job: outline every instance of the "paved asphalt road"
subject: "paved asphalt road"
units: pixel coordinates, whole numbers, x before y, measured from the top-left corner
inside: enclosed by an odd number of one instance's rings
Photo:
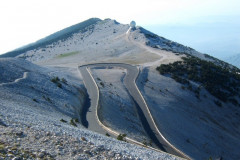
[[[161,150],[177,156],[182,157],[189,159],[185,154],[178,150],[172,145],[162,136],[153,120],[148,108],[148,107],[145,101],[137,87],[135,81],[139,73],[139,71],[137,67],[131,65],[118,63],[98,63],[94,64],[91,64],[78,67],[81,73],[88,93],[91,100],[91,105],[89,109],[90,112],[87,112],[88,129],[98,132],[98,133],[105,134],[106,132],[98,123],[96,115],[96,106],[98,99],[98,90],[95,85],[94,79],[92,78],[90,74],[87,70],[87,68],[98,67],[105,67],[103,68],[112,67],[119,67],[127,69],[127,74],[124,79],[124,83],[130,94],[137,105],[138,107],[138,114],[142,117],[141,120],[144,126],[144,128],[152,140],[156,145]]]
[[[86,118],[88,125],[86,127],[90,130],[103,134],[107,133],[106,132],[98,123],[98,121],[96,115],[96,108],[98,101],[97,96],[98,98],[98,91],[92,79],[92,78],[87,70],[86,66],[82,66],[84,67],[79,67],[80,71],[81,72],[85,87],[86,87],[90,100],[90,107],[88,109],[87,113]]]

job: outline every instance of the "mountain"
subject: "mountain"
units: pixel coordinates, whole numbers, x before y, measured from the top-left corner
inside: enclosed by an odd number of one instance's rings
[[[106,152],[105,158],[119,157],[124,159],[124,156],[145,159],[158,159],[162,157],[172,159],[181,157],[196,159],[222,158],[227,159],[239,159],[240,137],[239,127],[240,115],[240,103],[239,88],[240,84],[239,69],[227,63],[183,45],[155,34],[139,26],[132,28],[127,24],[121,24],[114,20],[108,19],[103,20],[97,19],[90,19],[82,23],[56,33],[26,47],[2,55],[2,57],[15,57],[14,60],[2,58],[0,74],[3,79],[0,88],[2,94],[0,107],[3,115],[0,122],[11,128],[19,124],[19,130],[23,130],[25,125],[29,126],[34,129],[33,132],[39,128],[62,137],[72,135],[76,138],[85,137],[79,140],[87,147],[86,151],[76,151],[86,158],[93,158],[97,147]],[[125,63],[136,67],[140,70],[136,80],[136,87],[148,109],[145,113],[126,86],[125,77],[131,74],[127,68],[116,66],[108,66],[109,63]],[[88,108],[92,100],[88,96],[89,92],[84,86],[89,82],[84,81],[86,75],[79,71],[79,66],[87,65],[87,72],[95,82],[99,90],[99,105],[97,109],[97,114]],[[150,114],[154,123],[166,143],[161,145],[152,136],[148,127],[149,120],[146,114]],[[114,140],[110,137],[124,140],[125,136],[144,146],[151,146],[162,151],[160,152]],[[90,120],[85,122],[91,114],[99,118],[103,131],[93,132],[96,124]],[[78,156],[70,153],[63,158],[71,159]],[[119,133],[119,136],[113,136],[109,130]],[[26,115],[30,118],[22,119],[17,119],[22,115]],[[93,66],[97,63],[103,63],[107,66]],[[94,125],[90,131],[83,128]],[[50,152],[56,155],[55,149]],[[77,101],[81,102],[76,108]],[[44,118],[45,112],[48,118]],[[73,114],[78,112],[77,117]],[[36,123],[45,124],[40,126]],[[177,152],[176,156],[171,155]],[[23,111],[18,114],[18,110]],[[109,156],[113,152],[113,157]]]
[[[30,60],[33,61],[43,61],[43,59],[55,58],[57,57],[66,56],[69,54],[75,54],[77,55],[81,52],[94,52],[99,51],[107,55],[120,55],[128,50],[135,49],[132,45],[121,41],[125,40],[124,39],[123,35],[129,27],[128,25],[122,25],[115,21],[112,21],[108,19],[102,20],[96,18],[90,19],[78,24],[62,30],[55,33],[32,44],[26,46],[17,50],[0,55],[0,57],[13,57],[18,56],[27,59],[35,57],[36,60]],[[140,27],[133,32],[135,41],[139,43],[143,43],[154,48],[158,48],[162,50],[175,52],[176,53],[184,53],[198,55],[205,59],[204,55],[203,55],[193,49],[190,48],[177,43],[158,36]],[[102,48],[102,43],[108,45],[112,45],[116,49],[109,50],[104,45]],[[127,45],[132,48],[126,48],[119,47],[122,45]],[[93,47],[95,50],[92,51]],[[47,54],[47,57],[44,55]],[[97,54],[100,55],[100,53]]]
[[[225,61],[239,68],[240,68],[240,54],[238,54],[236,55],[224,58]]]
[[[86,28],[91,26],[92,25],[96,24],[96,23],[101,20],[97,18],[92,18],[82,22],[74,25],[57,32],[46,37],[28,45],[22,47],[13,51],[6,53],[3,55],[0,56],[3,57],[13,57],[18,56],[18,55],[23,53],[29,50],[37,48],[42,48],[49,44],[50,44],[59,40],[63,40],[67,39],[67,38],[72,36],[74,33],[79,32],[84,32]]]

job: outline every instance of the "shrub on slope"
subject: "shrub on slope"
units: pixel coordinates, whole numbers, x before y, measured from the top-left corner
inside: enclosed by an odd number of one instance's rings
[[[199,84],[198,88],[193,91],[199,96],[200,88],[203,87],[210,93],[214,96],[220,100],[224,102],[230,102],[236,105],[240,106],[239,102],[235,99],[240,96],[240,75],[238,74],[240,70],[236,68],[225,67],[221,67],[211,62],[205,61],[195,57],[182,57],[183,61],[178,61],[171,64],[166,65],[165,63],[160,66],[156,68],[162,75],[169,75],[178,82],[187,85],[188,89],[193,90],[193,88],[190,81],[196,82]]]

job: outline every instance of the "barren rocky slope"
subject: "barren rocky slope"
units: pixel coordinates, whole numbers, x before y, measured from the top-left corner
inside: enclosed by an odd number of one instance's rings
[[[154,151],[123,142],[117,140],[85,129],[81,124],[81,111],[86,95],[81,81],[77,75],[79,72],[74,69],[64,68],[44,68],[33,64],[24,60],[13,58],[0,59],[1,76],[0,83],[0,159],[45,159],[43,158],[52,159],[176,159],[176,157],[167,154]]]
[[[98,20],[81,27],[62,39],[57,38],[34,48],[34,44],[30,49],[26,49],[24,53],[17,54],[17,57],[22,58],[45,67],[52,67],[50,78],[39,81],[35,77],[34,82],[40,82],[47,81],[56,88],[49,90],[40,90],[40,93],[52,93],[48,96],[52,96],[59,92],[62,95],[77,97],[72,92],[76,93],[76,88],[80,88],[82,96],[84,93],[81,76],[77,71],[78,66],[84,64],[102,62],[116,62],[129,63],[138,66],[141,71],[137,84],[146,100],[155,121],[159,129],[168,141],[193,159],[223,158],[224,159],[239,159],[240,156],[237,149],[240,147],[239,118],[240,113],[239,107],[227,102],[222,103],[221,107],[214,102],[217,98],[211,95],[206,89],[202,88],[197,98],[195,93],[187,89],[168,75],[161,75],[156,71],[156,67],[178,61],[182,61],[182,57],[186,57],[190,55],[211,62],[225,69],[234,69],[234,67],[207,55],[204,55],[190,48],[156,35],[138,26],[133,29],[129,29],[129,25],[120,24],[114,20],[107,19],[105,20]],[[67,132],[71,135],[83,131],[92,135],[89,141],[95,144],[108,143],[110,150],[125,155],[137,156],[143,159],[154,158],[152,159],[162,158],[163,154],[147,150],[136,148],[130,149],[133,145],[118,142],[83,129],[74,128],[69,130],[69,124],[60,123],[62,116],[55,118],[51,115],[47,116],[55,119],[54,124],[68,127],[58,133]],[[3,83],[10,81],[14,81],[24,76],[25,69],[15,73],[15,75],[11,74],[15,71],[4,72],[0,72],[4,76]],[[111,113],[105,113],[105,117],[102,117],[106,124],[114,123],[113,126],[125,132],[123,128],[124,124],[117,123],[117,119],[112,120],[108,118]],[[110,91],[116,93],[120,91],[111,90],[110,84],[101,90],[103,104],[112,100],[107,98]],[[130,101],[125,98],[126,94],[120,94],[119,98],[116,96],[112,96],[113,102],[121,100],[121,104],[126,104],[126,106],[133,107]],[[98,70],[96,69],[94,74],[98,77],[105,75],[109,81],[114,80],[111,76],[111,71]],[[34,104],[44,104],[42,98],[38,96],[31,98],[27,98],[29,103]],[[15,87],[10,90],[5,90],[1,93],[16,93],[26,90],[23,85],[16,92]],[[73,116],[73,110],[64,109],[68,115],[63,119],[69,122]],[[12,100],[13,95],[6,104],[6,98],[2,102],[2,113]],[[62,76],[73,85],[72,89],[61,81]],[[51,82],[52,75],[60,77],[60,81],[56,83]],[[22,100],[19,97],[12,106],[21,106]],[[60,105],[60,96],[55,96],[49,99],[55,99],[56,103]],[[32,107],[26,115],[30,115],[32,109],[36,111],[37,107]],[[190,83],[194,86],[199,86],[199,84],[190,80]],[[117,108],[112,110],[120,113],[121,108]],[[169,155],[165,154],[163,158],[174,158]],[[130,107],[129,114],[134,110]],[[59,83],[62,85],[62,89],[58,87]],[[135,133],[129,130],[130,135]],[[121,107],[121,105],[116,105],[113,107]],[[4,111],[4,116],[9,113]],[[239,96],[235,99],[239,102]],[[45,122],[44,118],[39,122]],[[120,93],[125,93],[121,89]],[[70,102],[64,101],[62,104]],[[3,123],[7,122],[4,118]],[[104,105],[105,109],[109,107]],[[45,109],[49,108],[44,105]],[[32,99],[36,99],[37,103]],[[19,110],[23,110],[22,106]],[[41,89],[42,86],[37,87]]]

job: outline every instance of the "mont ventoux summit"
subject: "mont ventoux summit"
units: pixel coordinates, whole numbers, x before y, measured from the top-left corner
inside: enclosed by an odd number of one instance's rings
[[[233,160],[240,159],[240,71],[237,67],[155,34],[139,26],[134,21],[129,24],[120,24],[116,20],[92,18],[52,34],[38,41],[4,54],[0,56],[0,159],[153,159],[194,159],[198,160],[207,159],[224,159]]]

